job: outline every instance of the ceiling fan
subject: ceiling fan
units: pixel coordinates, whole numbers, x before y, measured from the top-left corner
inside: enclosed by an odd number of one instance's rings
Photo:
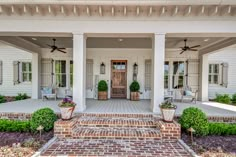
[[[192,47],[187,46],[187,39],[184,39],[185,44],[184,47],[180,47],[182,51],[179,53],[181,54],[186,51],[198,51],[198,49],[193,49],[199,47],[200,47],[200,45],[190,46]]]
[[[55,50],[59,51],[63,53],[67,53],[64,51],[63,50],[67,49],[65,48],[60,48],[55,45],[56,39],[55,38],[51,39],[53,40],[53,45],[46,44],[48,45],[46,46],[48,46],[53,50],[50,51],[51,53],[55,51]]]

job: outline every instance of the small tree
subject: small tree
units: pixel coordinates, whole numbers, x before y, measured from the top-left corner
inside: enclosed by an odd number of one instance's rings
[[[100,92],[104,92],[108,90],[108,88],[107,84],[105,80],[101,80],[100,82],[99,80],[98,87],[98,91]]]
[[[138,82],[137,81],[133,81],[130,86],[130,91],[133,92],[139,92],[140,88],[140,86]]]

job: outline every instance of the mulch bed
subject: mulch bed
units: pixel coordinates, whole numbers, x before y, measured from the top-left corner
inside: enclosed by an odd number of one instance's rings
[[[42,133],[42,134],[41,140],[39,133],[35,134],[29,133],[22,133],[16,132],[12,133],[4,132],[0,132],[0,156],[9,157],[7,156],[26,157],[31,156],[48,141],[53,137],[53,132],[51,131],[52,132]]]
[[[236,157],[236,135],[224,136],[212,136],[198,137],[194,137],[194,141],[192,145],[191,142],[190,136],[185,133],[183,133],[182,136],[182,140],[189,146],[199,155],[203,156],[204,157]]]
[[[5,96],[6,100],[6,102],[10,102],[15,101],[15,97],[13,96]]]

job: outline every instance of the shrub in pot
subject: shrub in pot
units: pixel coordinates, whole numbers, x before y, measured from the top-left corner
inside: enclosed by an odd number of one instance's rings
[[[76,105],[73,101],[67,98],[64,98],[58,105],[60,109],[61,113],[61,118],[64,120],[68,120],[72,118],[72,115]]]
[[[170,102],[170,101],[166,101],[161,104],[160,105],[161,110],[163,119],[165,122],[173,122],[174,117],[177,106]]]
[[[133,101],[138,101],[140,98],[139,94],[140,86],[138,82],[137,81],[133,81],[130,86],[130,92],[131,90],[130,96],[130,100]]]
[[[180,118],[179,123],[180,123],[182,128],[185,130],[189,129],[191,126],[195,131],[195,135],[198,136],[203,136],[208,135],[209,130],[209,126],[208,121],[206,114],[199,109],[194,107],[189,107],[183,111],[183,113]]]
[[[107,89],[108,91],[108,87],[107,84],[105,80],[101,80],[100,82],[99,80],[98,87],[98,100],[107,100],[108,96]]]

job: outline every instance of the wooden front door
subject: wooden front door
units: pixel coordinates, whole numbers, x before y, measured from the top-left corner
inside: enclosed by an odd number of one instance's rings
[[[111,63],[111,98],[126,98],[127,89],[127,61],[125,60],[112,60]]]

